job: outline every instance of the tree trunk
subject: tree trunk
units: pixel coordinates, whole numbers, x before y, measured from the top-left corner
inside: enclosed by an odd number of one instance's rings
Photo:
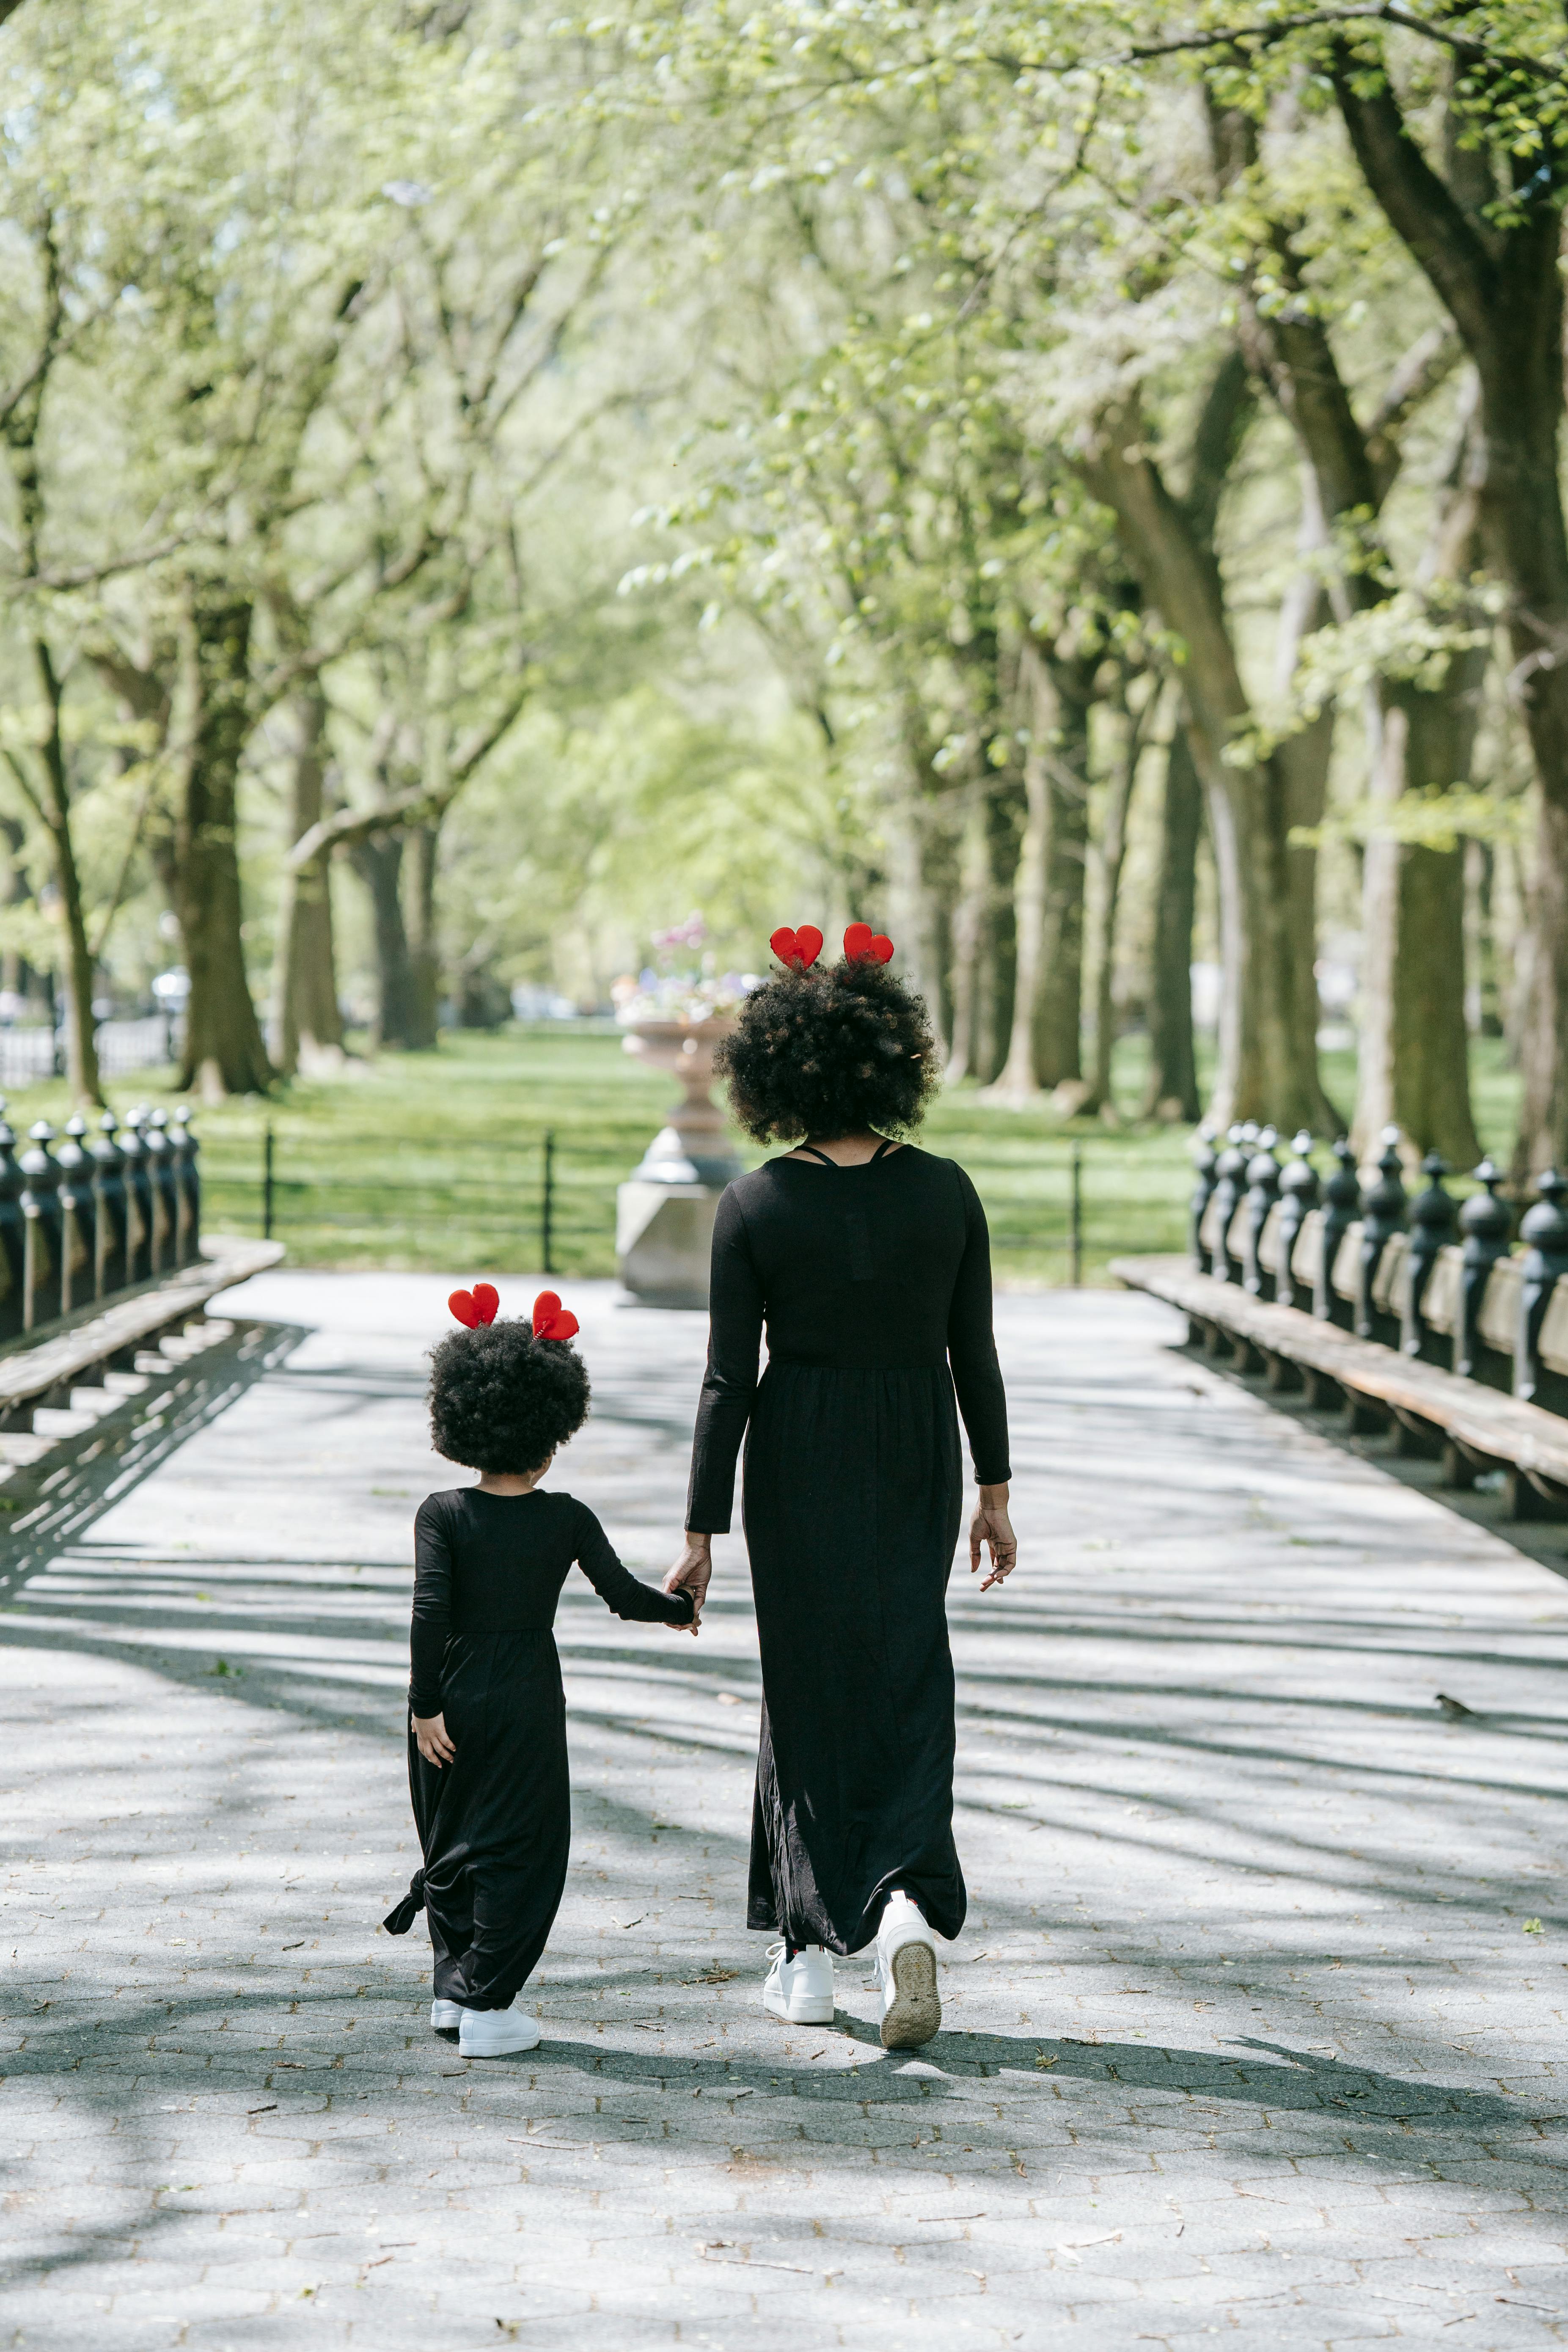
[[[337,992],[329,864],[323,856],[297,871],[284,862],[278,910],[277,944],[268,1043],[271,1057],[279,1073],[291,1076],[299,1067],[302,1047],[306,1057],[342,1048],[342,1027]],[[323,814],[325,699],[314,687],[298,697],[294,709],[295,741],[292,752],[287,840],[291,847]]]
[[[405,836],[398,831],[368,836],[353,844],[350,853],[354,868],[371,896],[378,984],[376,1011],[372,1028],[372,1048],[404,1049],[415,1043],[416,1024],[414,979],[400,887]]]
[[[1560,441],[1563,405],[1563,289],[1561,272],[1562,194],[1568,178],[1568,147],[1548,120],[1541,142],[1510,142],[1512,206],[1506,222],[1479,218],[1433,166],[1410,131],[1390,79],[1369,74],[1365,58],[1342,42],[1330,52],[1335,94],[1359,165],[1373,194],[1448,310],[1478,371],[1478,518],[1485,560],[1511,590],[1508,624],[1514,674],[1542,793],[1534,898],[1538,923],[1531,957],[1528,1027],[1522,1055],[1525,1084],[1514,1170],[1517,1178],[1568,1160],[1568,534],[1560,480]],[[1513,87],[1505,76],[1495,85],[1511,107]]]
[[[1252,717],[1229,627],[1217,561],[1167,489],[1146,447],[1147,433],[1135,406],[1103,417],[1096,446],[1081,462],[1089,487],[1116,515],[1123,547],[1150,604],[1185,643],[1184,685],[1188,741],[1204,788],[1218,883],[1223,974],[1218,1062],[1211,1113],[1221,1124],[1238,1118],[1266,1119],[1282,1128],[1320,1123],[1322,1097],[1308,1024],[1296,1013],[1286,838],[1289,813],[1284,774],[1277,759],[1237,768],[1227,756]]]
[[[1067,1081],[1081,1080],[1081,1009],[1084,908],[1088,850],[1089,719],[1093,698],[1094,659],[1050,652],[1030,640],[1021,650],[1019,676],[1029,741],[1024,762],[1025,818],[1013,893],[1016,968],[1007,1059],[995,1083],[999,1096],[1020,1102]]]
[[[988,823],[983,786],[975,784],[969,793],[960,845],[958,887],[951,926],[952,961],[951,970],[952,1038],[945,1075],[950,1083],[984,1074],[984,1048],[981,1034],[984,1020],[986,930],[992,887]]]
[[[1008,1053],[1012,1031],[1016,986],[1016,881],[1025,814],[1023,781],[1018,771],[1000,772],[987,794],[992,887],[984,943],[986,965],[977,1076],[984,1084],[995,1081]]]
[[[440,971],[436,923],[436,888],[437,866],[438,822],[430,821],[409,829],[405,873],[406,897],[405,921],[408,939],[413,1014],[407,1045],[416,1050],[435,1050],[438,1042]]]
[[[924,1000],[939,1049],[945,1059],[948,1027],[943,984],[945,929],[934,870],[940,863],[939,846],[933,841],[942,782],[930,768],[925,714],[909,706],[903,713],[903,741],[908,780],[888,814],[889,924],[886,928],[895,942],[900,968],[909,986]]]
[[[1357,1100],[1352,1139],[1359,1157],[1368,1158],[1384,1127],[1396,1126],[1416,1153],[1437,1150],[1455,1166],[1468,1169],[1481,1157],[1469,1097],[1465,1008],[1464,867],[1461,849],[1442,850],[1375,835],[1366,845],[1363,870],[1363,943]],[[1482,656],[1450,656],[1451,690],[1435,693],[1388,682],[1377,698],[1373,798],[1387,806],[1407,791],[1467,781]]]
[[[274,1079],[247,982],[242,931],[242,900],[237,853],[237,775],[250,725],[247,694],[251,611],[248,604],[219,593],[196,592],[184,646],[190,741],[181,806],[176,815],[174,884],[190,984],[180,1087],[198,1087],[205,1100],[267,1091]]]
[[[1197,853],[1202,814],[1202,791],[1184,728],[1176,727],[1167,751],[1148,1013],[1150,1066],[1142,1116],[1195,1122],[1200,1116],[1192,1007],[1191,971]]]
[[[40,752],[46,782],[44,812],[52,845],[54,870],[66,939],[62,970],[66,998],[67,1073],[74,1103],[103,1106],[93,1012],[94,966],[88,936],[71,826],[68,782],[61,725],[62,689],[49,646],[41,637],[34,642],[34,655],[48,721]]]
[[[1126,720],[1130,739],[1108,782],[1101,815],[1100,862],[1101,880],[1100,932],[1097,974],[1094,1058],[1089,1097],[1083,1107],[1113,1114],[1112,1062],[1115,1036],[1114,992],[1117,920],[1121,877],[1126,856],[1128,824],[1141,748],[1137,721],[1129,714]]]

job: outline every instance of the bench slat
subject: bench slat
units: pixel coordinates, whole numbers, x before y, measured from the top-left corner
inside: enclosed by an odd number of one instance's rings
[[[1195,1272],[1184,1257],[1173,1255],[1115,1259],[1110,1270],[1122,1284],[1157,1297],[1201,1321],[1218,1325],[1268,1355],[1277,1355],[1339,1383],[1342,1388],[1438,1428],[1462,1446],[1568,1488],[1568,1420],[1354,1335],[1300,1310],[1262,1303],[1239,1288]]]
[[[283,1254],[282,1243],[221,1236],[203,1238],[203,1259],[163,1277],[154,1286],[118,1300],[63,1331],[32,1345],[22,1344],[0,1356],[0,1413],[11,1411],[76,1381],[111,1356],[152,1339],[173,1324],[200,1310],[213,1297],[279,1262]]]

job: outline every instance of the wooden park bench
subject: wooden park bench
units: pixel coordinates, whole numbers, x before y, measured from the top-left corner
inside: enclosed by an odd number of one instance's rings
[[[114,1297],[110,1303],[83,1307],[58,1321],[44,1337],[0,1348],[0,1507],[12,1510],[30,1500],[37,1485],[33,1474],[53,1449],[150,1391],[206,1349],[231,1336],[234,1325],[207,1317],[206,1308],[222,1293],[277,1263],[284,1253],[280,1243],[224,1236],[204,1238],[199,1259]]]
[[[1445,1484],[1467,1489],[1482,1475],[1501,1473],[1507,1514],[1521,1519],[1568,1515],[1568,1217],[1560,1204],[1568,1187],[1551,1171],[1540,1180],[1541,1202],[1524,1220],[1525,1254],[1510,1255],[1511,1212],[1496,1195],[1500,1171],[1484,1162],[1479,1192],[1459,1210],[1443,1190],[1441,1162],[1427,1161],[1428,1189],[1407,1204],[1392,1139],[1364,1197],[1344,1146],[1320,1206],[1317,1177],[1302,1157],[1281,1171],[1267,1150],[1231,1169],[1196,1196],[1191,1255],[1118,1258],[1110,1269],[1123,1284],[1161,1299],[1187,1316],[1190,1343],[1247,1372],[1262,1373],[1273,1391],[1304,1390],[1310,1405],[1340,1412],[1352,1432],[1391,1431],[1400,1451],[1441,1458]]]

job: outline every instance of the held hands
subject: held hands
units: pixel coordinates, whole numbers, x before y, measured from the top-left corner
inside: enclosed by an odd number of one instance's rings
[[[700,1629],[700,1616],[712,1570],[710,1536],[688,1530],[685,1534],[681,1553],[663,1580],[662,1589],[668,1593],[683,1588],[691,1594],[694,1613],[689,1625],[674,1627],[670,1630],[690,1633],[695,1638]]]
[[[982,1592],[1004,1581],[1016,1565],[1017,1547],[1007,1511],[1008,1487],[1005,1484],[980,1488],[976,1509],[970,1528],[971,1574],[977,1572],[982,1564],[982,1546],[989,1547],[991,1570],[983,1580],[980,1589]]]
[[[444,1714],[439,1713],[428,1718],[410,1717],[419,1752],[426,1761],[439,1769],[455,1760],[456,1749],[445,1726]]]

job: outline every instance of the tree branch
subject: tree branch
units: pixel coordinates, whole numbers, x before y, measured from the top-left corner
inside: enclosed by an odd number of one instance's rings
[[[1387,79],[1374,94],[1358,91],[1355,63],[1344,43],[1335,43],[1331,62],[1335,94],[1358,164],[1395,231],[1426,275],[1478,362],[1490,355],[1496,341],[1492,314],[1495,272],[1482,240],[1440,175],[1433,169],[1411,133]]]

